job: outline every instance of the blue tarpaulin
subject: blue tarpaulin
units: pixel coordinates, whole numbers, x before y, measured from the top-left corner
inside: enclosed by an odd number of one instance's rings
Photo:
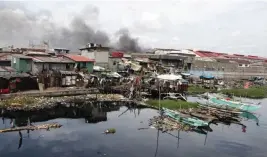
[[[211,74],[202,74],[200,77],[200,79],[214,79],[215,77]]]

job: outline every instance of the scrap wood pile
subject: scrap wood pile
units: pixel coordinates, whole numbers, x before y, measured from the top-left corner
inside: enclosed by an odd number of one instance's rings
[[[213,130],[209,127],[211,123],[215,124],[220,123],[227,124],[225,125],[236,124],[243,126],[241,127],[246,127],[241,122],[243,118],[251,119],[255,120],[258,125],[258,118],[254,115],[251,113],[247,112],[243,112],[239,109],[235,108],[224,108],[207,106],[203,106],[199,105],[197,108],[193,108],[176,110],[172,110],[162,107],[160,111],[162,115],[158,117],[154,117],[150,122],[150,126],[151,125],[158,129],[165,131],[179,130],[188,131],[192,131],[197,132],[203,134],[205,134]]]
[[[215,121],[222,121],[226,120],[228,121],[230,120],[234,122],[239,122],[242,120],[239,117],[240,112],[237,112],[237,110],[226,110],[214,109],[210,109],[203,107],[198,107],[200,108],[196,108],[188,110],[184,109],[185,110],[180,110],[180,112],[191,116],[194,117],[210,122]]]
[[[188,125],[182,124],[184,123],[179,123],[166,116],[157,116],[153,117],[153,118],[149,120],[149,125],[154,127],[158,129],[163,131],[163,132],[167,131],[180,130],[185,131],[189,131],[193,129]]]

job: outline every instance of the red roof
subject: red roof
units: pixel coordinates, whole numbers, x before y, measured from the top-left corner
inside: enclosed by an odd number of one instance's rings
[[[124,53],[119,51],[115,51],[111,53],[111,56],[114,58],[122,58],[124,55]]]
[[[74,61],[79,62],[93,62],[96,60],[88,58],[84,56],[78,55],[73,55],[69,54],[64,56]]]

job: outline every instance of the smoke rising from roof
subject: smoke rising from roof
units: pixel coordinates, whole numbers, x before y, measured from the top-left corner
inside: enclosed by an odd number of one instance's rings
[[[124,51],[126,51],[139,52],[141,51],[141,48],[138,43],[138,39],[136,38],[132,38],[130,35],[130,33],[128,29],[127,28],[123,28],[121,29],[116,33],[119,37],[118,43],[117,44],[118,48]]]
[[[110,43],[111,39],[107,33],[103,31],[95,29],[92,25],[94,23],[88,24],[86,18],[91,15],[91,19],[98,19],[99,9],[95,7],[90,6],[86,6],[84,10],[78,15],[73,17],[71,21],[69,26],[61,27],[52,22],[52,13],[46,10],[42,10],[37,13],[34,13],[26,9],[25,5],[22,3],[6,2],[0,1],[0,21],[1,19],[0,28],[0,46],[6,46],[13,45],[16,47],[28,47],[29,41],[33,41],[35,44],[44,41],[49,41],[49,45],[52,47],[58,47],[67,48],[71,50],[76,50],[84,46],[88,43],[91,42],[99,44],[106,46],[110,46],[125,51],[129,51],[136,52],[141,51],[141,47],[140,47],[137,39],[131,37],[129,30],[126,28],[120,29],[117,33],[118,41],[113,44]]]

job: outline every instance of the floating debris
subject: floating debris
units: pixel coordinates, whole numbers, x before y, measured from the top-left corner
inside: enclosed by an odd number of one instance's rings
[[[33,125],[20,127],[10,128],[0,130],[0,133],[12,132],[16,131],[29,130],[39,130],[43,129],[48,130],[51,128],[59,128],[63,125],[57,123],[54,123],[50,124],[45,124],[34,126]]]
[[[116,129],[115,128],[112,128],[108,129],[103,133],[108,134],[112,134],[116,133]]]
[[[153,117],[153,118],[149,120],[149,125],[155,127],[155,128],[163,131],[163,132],[176,130],[189,131],[191,130],[191,127],[188,125],[174,121],[174,120],[166,116],[159,116],[157,117]]]
[[[49,98],[45,97],[26,97],[26,96],[7,99],[0,102],[0,108],[7,110],[17,111],[18,110],[30,111],[53,108],[59,105],[68,107],[73,106],[78,103],[86,105],[86,103],[103,102],[130,102],[129,100],[125,99],[122,95],[116,94],[91,94],[87,95],[73,96],[57,97],[53,97]]]

